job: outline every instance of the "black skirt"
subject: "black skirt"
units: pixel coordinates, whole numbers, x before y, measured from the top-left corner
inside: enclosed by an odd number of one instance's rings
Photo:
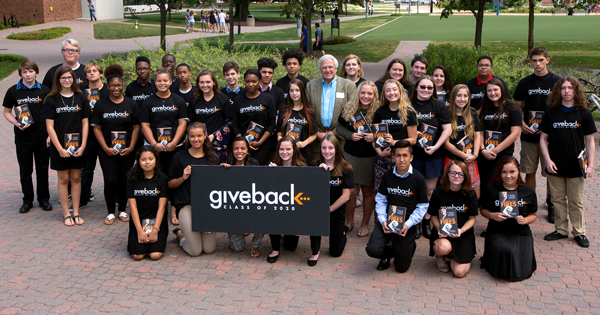
[[[533,239],[531,235],[524,235],[500,233],[491,233],[488,231],[486,235],[484,254],[482,258],[481,268],[486,269],[492,277],[504,278],[510,281],[521,281],[530,278],[536,269],[536,262],[533,243]]]
[[[139,243],[136,228],[133,222],[133,217],[129,222],[129,233],[127,251],[132,255],[139,255],[148,254],[156,252],[164,253],[166,247],[168,234],[169,232],[166,216],[166,211],[160,226],[160,230],[158,233],[157,241],[154,243]]]
[[[462,234],[460,238],[454,238],[448,237],[447,240],[449,240],[452,247],[451,252],[446,257],[455,261],[460,264],[466,264],[471,263],[476,254],[476,244],[475,240],[474,229],[472,228]],[[430,249],[429,256],[434,256],[433,245],[435,241],[439,238],[437,229],[433,228],[429,242],[430,244]]]
[[[85,167],[86,163],[85,155],[80,157],[70,157],[66,158],[58,157],[51,157],[50,162],[50,167],[52,170],[61,171],[73,169],[82,169]]]

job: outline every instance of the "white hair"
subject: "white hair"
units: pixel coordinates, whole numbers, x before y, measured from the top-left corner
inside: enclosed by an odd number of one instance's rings
[[[80,48],[79,43],[77,40],[73,39],[67,39],[63,41],[61,47],[61,52],[63,48],[64,49],[65,44],[67,44],[67,43],[77,48],[78,52],[80,52]]]
[[[319,59],[318,64],[318,68],[320,69],[323,62],[329,59],[332,59],[334,62],[334,67],[337,69],[339,65],[338,59],[333,56],[329,54],[325,54]]]

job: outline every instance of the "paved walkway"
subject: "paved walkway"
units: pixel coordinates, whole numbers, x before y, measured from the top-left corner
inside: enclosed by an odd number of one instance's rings
[[[420,238],[412,266],[405,274],[399,274],[391,268],[386,271],[376,271],[377,260],[367,257],[365,252],[366,238],[358,238],[355,230],[349,237],[345,253],[339,258],[328,257],[326,237],[318,266],[311,268],[305,263],[310,254],[308,237],[303,236],[296,252],[283,252],[277,264],[267,264],[265,258],[271,249],[267,236],[263,241],[261,259],[249,259],[249,244],[244,253],[234,253],[229,249],[226,235],[219,233],[217,249],[214,254],[191,258],[180,249],[170,234],[165,256],[159,261],[133,261],[126,251],[128,224],[117,222],[109,227],[102,223],[106,213],[102,193],[103,181],[98,166],[93,187],[96,198],[82,213],[85,225],[69,228],[63,226],[55,187],[56,175],[51,171],[51,201],[56,210],[46,213],[37,207],[27,214],[17,214],[21,199],[12,128],[8,123],[0,123],[0,138],[4,139],[4,150],[0,151],[0,216],[2,231],[0,235],[0,314],[44,314],[65,313],[94,314],[229,313],[341,314],[440,313],[504,314],[525,313],[555,314],[568,313],[600,313],[600,271],[597,260],[600,255],[600,201],[597,192],[600,187],[600,177],[598,173],[586,183],[584,202],[586,209],[587,233],[592,245],[588,250],[577,247],[571,238],[554,242],[543,241],[543,236],[555,229],[545,221],[545,207],[541,202],[538,220],[532,224],[538,268],[531,279],[515,283],[493,278],[479,267],[479,258],[483,251],[483,238],[477,237],[478,252],[468,275],[461,280],[437,271],[434,258],[428,257],[428,241]],[[93,59],[110,50],[137,49],[137,42],[146,45],[157,44],[156,38],[110,41],[92,40],[90,22],[52,23],[52,25],[70,24],[74,32],[68,36],[82,41],[82,61]],[[5,52],[25,55],[40,63],[43,72],[52,65],[60,63],[59,44],[62,39],[40,42],[15,42],[0,39],[0,48]],[[402,43],[396,53],[409,55],[418,50],[418,46]],[[0,96],[16,81],[16,74],[0,82]],[[538,193],[540,202],[545,194],[544,181],[538,175]],[[477,234],[485,227],[485,220],[479,216],[475,227]],[[187,35],[169,36],[169,43],[191,37]],[[0,31],[0,37],[4,38],[11,30]],[[354,222],[359,222],[362,214],[360,208]],[[49,27],[45,25],[20,30]]]

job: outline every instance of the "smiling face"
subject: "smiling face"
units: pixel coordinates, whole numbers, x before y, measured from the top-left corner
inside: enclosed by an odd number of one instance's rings
[[[203,75],[198,78],[198,88],[204,93],[209,93],[213,91],[214,83],[210,75]]]
[[[335,157],[335,147],[333,143],[327,140],[323,140],[321,144],[321,152],[325,160],[329,162],[330,161],[334,161]]]
[[[205,135],[203,128],[193,128],[189,130],[188,134],[188,138],[190,143],[193,148],[201,148],[203,144],[206,137],[206,133]]]
[[[398,81],[401,81],[404,76],[405,72],[404,66],[400,63],[394,63],[390,69],[389,72],[390,77]]]
[[[247,141],[243,140],[238,140],[233,143],[233,149],[232,149],[234,157],[237,163],[238,162],[243,163],[248,155],[249,154]]]
[[[428,100],[433,94],[434,88],[434,84],[431,80],[425,79],[421,80],[417,87],[417,98],[420,100]]]
[[[228,85],[233,86],[237,86],[238,84],[238,80],[240,75],[239,71],[238,73],[235,69],[230,69],[230,70],[225,73],[224,72],[224,77]]]
[[[152,152],[146,151],[141,154],[138,162],[143,171],[147,172],[152,171],[153,171],[156,165],[156,160],[155,156]]]
[[[491,84],[488,84],[486,88],[486,92],[488,97],[491,101],[496,102],[500,100],[502,95],[501,94],[501,89],[499,86]]]
[[[503,166],[501,176],[502,181],[505,187],[514,187],[518,184],[517,183],[518,176],[520,176],[519,171],[516,165],[512,163],[508,163]]]
[[[156,87],[158,91],[163,93],[168,92],[170,87],[172,83],[172,81],[170,77],[167,73],[161,73],[156,76],[155,83]]]
[[[176,75],[180,82],[186,84],[189,82],[189,79],[191,75],[191,71],[185,66],[179,66],[176,70]]]
[[[464,108],[468,103],[470,99],[470,97],[467,89],[463,88],[457,92],[455,100],[455,106],[456,106],[460,108]]]
[[[62,50],[62,54],[64,61],[65,64],[72,64],[76,63],[78,59],[80,54],[79,52],[79,48],[70,44],[71,43],[65,43],[63,48]]]
[[[137,73],[139,79],[143,81],[145,81],[149,79],[150,78],[151,70],[150,64],[144,61],[141,61],[136,63],[136,75]]]
[[[291,77],[295,77],[298,73],[300,66],[298,59],[294,58],[289,58],[286,60],[285,67],[288,73]]]
[[[322,76],[324,80],[329,81],[333,80],[335,77],[336,73],[336,69],[334,60],[330,58],[328,58],[321,63],[320,70]]]
[[[435,69],[432,76],[435,84],[439,89],[439,90],[443,91],[445,89],[443,89],[445,81],[445,76],[443,70],[438,68],[439,69]]]
[[[423,62],[417,61],[412,65],[411,70],[413,78],[415,81],[423,75],[426,71],[426,66]]]
[[[284,141],[280,143],[280,146],[278,154],[284,165],[287,165],[291,163],[293,155],[293,146],[291,142],[288,141]]]
[[[301,92],[299,87],[295,84],[290,84],[289,89],[288,96],[294,101],[299,101],[301,98]]]
[[[59,78],[60,83],[62,88],[71,89],[72,86],[74,81],[73,75],[69,72],[64,72]]]
[[[119,98],[122,96],[123,90],[123,83],[121,79],[117,78],[112,78],[108,84],[109,91],[112,97]]]
[[[477,63],[477,68],[478,76],[485,79],[489,78],[492,73],[493,67],[491,61],[487,59],[482,59]]]
[[[369,85],[368,84],[364,84],[361,89],[359,95],[359,100],[361,104],[362,107],[369,107],[373,101],[374,97],[374,92],[373,88]]]
[[[346,72],[347,76],[356,76],[360,67],[356,59],[348,59],[345,64],[344,68]]]
[[[244,80],[246,89],[248,93],[253,93],[257,91],[259,80],[258,76],[257,76],[253,74],[249,74],[247,75],[246,75]]]
[[[398,102],[400,97],[400,92],[397,84],[393,83],[386,83],[384,87],[384,94],[386,99],[391,103]]]

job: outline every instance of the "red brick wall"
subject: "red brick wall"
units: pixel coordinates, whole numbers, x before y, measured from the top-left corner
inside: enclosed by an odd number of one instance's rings
[[[8,17],[11,12],[15,14],[20,22],[40,23],[56,21],[69,20],[81,17],[81,4],[80,0],[0,0],[0,15],[6,15]],[[54,7],[52,11],[50,11],[50,7]]]

